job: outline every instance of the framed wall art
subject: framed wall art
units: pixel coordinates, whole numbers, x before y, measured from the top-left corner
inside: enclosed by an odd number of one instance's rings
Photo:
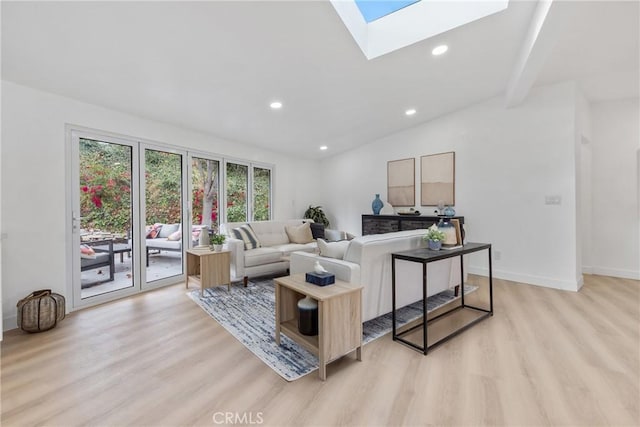
[[[388,161],[388,187],[387,200],[393,207],[404,207],[408,206],[413,207],[415,204],[415,158]]]
[[[455,203],[455,152],[446,152],[437,154],[421,156],[421,206],[437,206],[440,204],[453,206]]]

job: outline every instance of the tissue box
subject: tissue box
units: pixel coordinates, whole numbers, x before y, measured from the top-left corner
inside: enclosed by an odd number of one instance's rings
[[[335,282],[335,275],[330,273],[322,273],[310,272],[306,274],[306,279],[305,277],[306,282],[314,284],[320,286],[324,286],[336,283]]]

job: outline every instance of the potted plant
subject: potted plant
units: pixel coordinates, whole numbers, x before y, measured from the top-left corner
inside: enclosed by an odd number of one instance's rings
[[[222,251],[223,245],[226,239],[226,236],[219,234],[213,233],[210,237],[210,242],[213,247],[214,252],[218,252]]]
[[[314,222],[323,224],[325,227],[329,227],[330,223],[322,209],[321,206],[314,206],[316,207],[310,205],[308,209],[304,212],[304,218],[312,219]]]
[[[423,238],[424,240],[428,241],[428,245],[429,249],[434,250],[440,250],[442,243],[446,238],[445,232],[439,230],[436,224],[434,224],[428,228],[427,233]]]

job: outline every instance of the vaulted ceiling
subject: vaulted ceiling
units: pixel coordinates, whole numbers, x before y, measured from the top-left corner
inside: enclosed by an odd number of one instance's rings
[[[511,81],[518,80],[518,62],[527,57],[526,42],[538,17],[538,2],[512,1],[506,10],[371,60],[365,58],[329,1],[181,2],[2,2],[2,79],[148,118],[205,132],[224,138],[308,158],[328,156],[506,92]],[[556,2],[542,23],[546,48],[537,50],[531,86],[575,79],[591,101],[638,96],[640,36],[638,2]],[[437,58],[430,53],[435,45],[448,44],[449,52]],[[268,104],[278,99],[284,107],[273,111]],[[412,107],[418,112],[409,118],[403,112]],[[324,152],[318,151],[321,144],[330,147]]]

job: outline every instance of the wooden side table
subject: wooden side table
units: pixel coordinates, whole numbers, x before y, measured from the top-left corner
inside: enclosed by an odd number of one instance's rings
[[[355,350],[357,360],[362,360],[362,335],[361,300],[362,286],[352,284],[337,280],[334,284],[322,287],[306,283],[304,273],[274,279],[276,315],[275,340],[279,346],[281,332],[319,357],[319,376],[321,380],[326,380],[326,364]],[[318,336],[308,336],[301,334],[298,330],[298,314],[297,301],[308,295],[318,301]]]
[[[191,281],[200,286],[201,296],[205,288],[207,288],[226,284],[229,291],[231,282],[230,277],[230,256],[231,252],[227,250],[216,252],[208,250],[193,249],[186,250],[187,255],[186,266],[187,272],[186,287],[188,288]]]

